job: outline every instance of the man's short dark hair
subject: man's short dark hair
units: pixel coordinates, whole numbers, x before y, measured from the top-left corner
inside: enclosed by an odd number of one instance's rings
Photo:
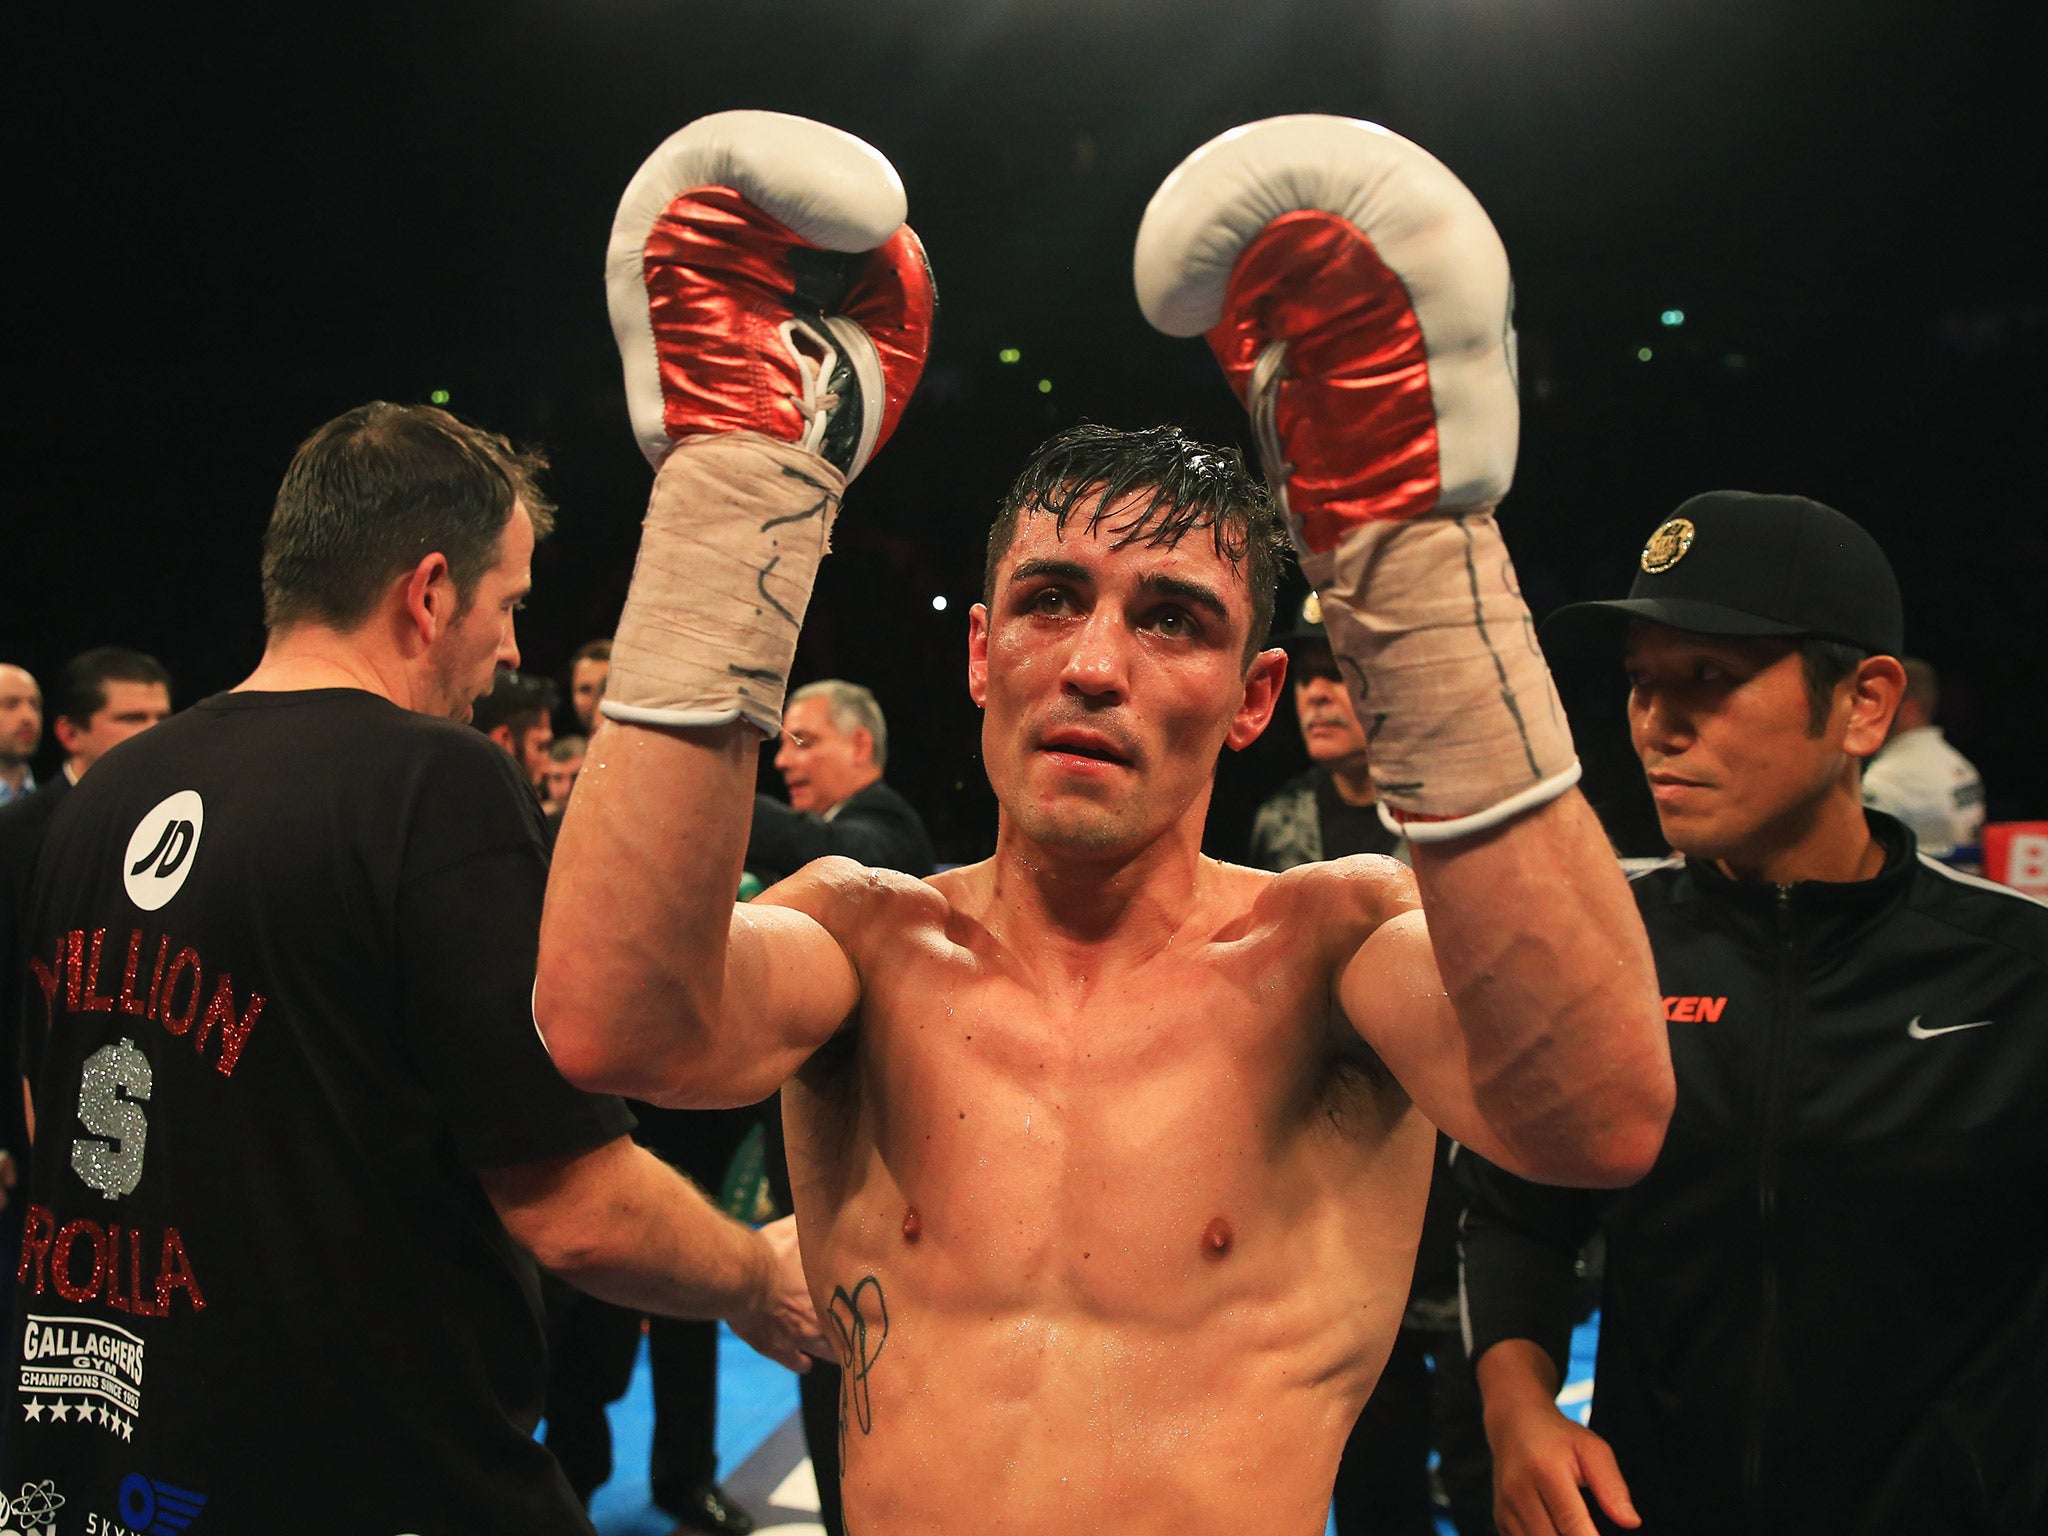
[[[1809,735],[1819,737],[1824,733],[1831,714],[1834,692],[1871,653],[1859,647],[1830,639],[1808,636],[1797,641],[1809,702]]]
[[[498,556],[501,536],[516,503],[526,510],[538,539],[552,529],[554,505],[538,490],[537,477],[547,461],[434,407],[372,402],[318,427],[299,447],[282,483],[264,539],[262,573],[266,625],[273,631],[312,620],[346,632],[366,620],[390,582],[433,552],[444,554],[463,609]]]
[[[1062,537],[1070,517],[1085,507],[1087,533],[1094,534],[1116,506],[1136,493],[1151,492],[1149,499],[1110,529],[1113,550],[1136,544],[1172,549],[1188,532],[1209,529],[1219,556],[1244,569],[1252,604],[1252,621],[1243,658],[1246,667],[1265,643],[1270,630],[1278,582],[1288,546],[1285,531],[1264,486],[1248,473],[1239,450],[1196,443],[1171,426],[1126,432],[1087,422],[1059,433],[1036,450],[1003,501],[989,535],[984,576],[983,602],[994,604],[996,569],[1013,541],[1020,518],[1039,511],[1052,516]]]
[[[172,677],[159,661],[145,653],[117,646],[102,646],[88,650],[71,659],[62,670],[54,694],[53,718],[62,718],[83,729],[94,715],[107,706],[107,684],[114,681],[161,685],[168,695],[172,690]]]
[[[611,638],[601,638],[586,642],[573,653],[570,664],[572,671],[576,664],[588,660],[610,661],[612,642]]]
[[[557,705],[558,695],[554,682],[546,677],[502,669],[496,673],[491,691],[474,702],[472,722],[476,729],[487,733],[501,726],[511,728],[515,741],[549,720]]]

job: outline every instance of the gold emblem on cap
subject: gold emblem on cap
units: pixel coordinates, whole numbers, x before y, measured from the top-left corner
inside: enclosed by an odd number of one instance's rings
[[[1694,524],[1686,518],[1675,517],[1666,521],[1653,532],[1643,549],[1640,561],[1641,569],[1648,574],[1662,574],[1676,565],[1692,547],[1696,532]]]
[[[1301,619],[1303,623],[1311,625],[1321,625],[1323,621],[1322,609],[1318,592],[1311,591],[1304,600],[1301,609]]]

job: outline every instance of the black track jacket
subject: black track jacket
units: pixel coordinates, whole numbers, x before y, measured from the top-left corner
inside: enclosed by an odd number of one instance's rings
[[[1889,859],[1874,880],[1847,884],[1737,882],[1694,860],[1661,865],[1633,880],[1664,994],[1678,1098],[1666,1142],[1650,1174],[1623,1192],[1563,1190],[1524,1183],[1465,1153],[1464,1286],[1473,1357],[1505,1338],[1532,1339],[1566,1364],[1575,1251],[1597,1226],[1608,1242],[1592,1427],[1611,1442],[1649,1536],[1694,1532],[1854,1536],[2048,1532],[2048,906],[1918,857],[1911,834],[1887,816],[1869,814]]]

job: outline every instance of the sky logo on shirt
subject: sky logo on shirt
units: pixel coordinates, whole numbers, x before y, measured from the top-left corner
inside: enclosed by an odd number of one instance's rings
[[[1664,1016],[1667,1022],[1694,1022],[1711,1023],[1719,1021],[1728,1001],[1725,996],[1697,996],[1675,995],[1662,997]]]
[[[125,890],[138,909],[156,911],[176,896],[193,867],[204,822],[203,801],[197,791],[185,790],[170,795],[144,815],[132,834],[123,856],[122,870]]]
[[[182,1536],[208,1502],[207,1496],[131,1472],[121,1483],[118,1498],[121,1521],[132,1530],[148,1536]]]

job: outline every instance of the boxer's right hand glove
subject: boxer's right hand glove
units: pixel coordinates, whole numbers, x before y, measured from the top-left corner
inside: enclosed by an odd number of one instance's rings
[[[1187,157],[1153,196],[1139,233],[1133,265],[1141,307],[1154,326],[1172,335],[1204,334],[1250,414],[1273,493],[1287,519],[1366,728],[1383,820],[1414,841],[1436,840],[1481,830],[1566,791],[1579,775],[1567,728],[1491,511],[1511,482],[1519,430],[1506,254],[1483,209],[1450,171],[1416,145],[1371,124],[1326,116],[1270,118],[1226,133]]]
[[[636,439],[658,471],[632,584],[614,643],[603,713],[616,720],[658,726],[715,726],[743,719],[773,736],[801,622],[844,488],[891,434],[924,366],[936,298],[923,249],[904,221],[905,195],[892,166],[868,144],[823,124],[775,113],[735,110],[700,119],[665,141],[636,173],[618,207],[607,260],[607,290]]]

